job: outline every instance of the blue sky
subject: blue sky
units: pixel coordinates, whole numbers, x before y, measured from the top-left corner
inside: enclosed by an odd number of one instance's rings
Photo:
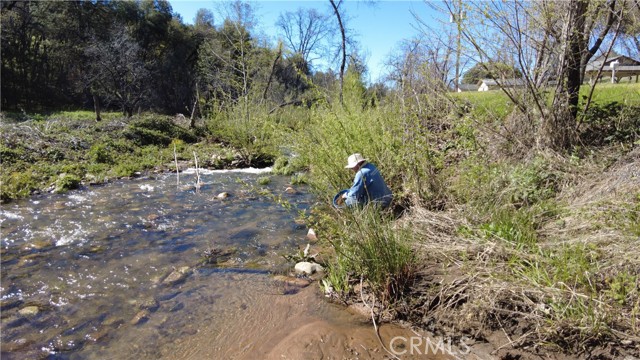
[[[371,2],[346,0],[345,5],[346,13],[350,19],[348,25],[354,32],[364,54],[368,55],[369,81],[376,81],[384,72],[384,62],[388,55],[401,40],[413,37],[418,31],[414,28],[415,20],[410,11],[416,12],[423,20],[430,21],[437,14],[423,1],[395,1],[391,0]],[[274,25],[280,13],[287,11],[294,11],[301,7],[313,7],[325,13],[330,11],[329,1],[290,1],[263,0],[251,2],[254,6],[259,23],[258,28],[271,38],[273,44],[275,44],[277,31]],[[181,15],[185,23],[192,23],[198,9],[205,8],[212,10],[215,14],[220,1],[210,0],[170,0],[173,11]]]

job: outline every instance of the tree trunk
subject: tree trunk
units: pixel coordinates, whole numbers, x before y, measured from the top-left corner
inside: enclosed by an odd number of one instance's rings
[[[199,87],[197,81],[195,85],[195,90],[196,94],[195,95],[195,99],[190,118],[189,127],[191,129],[195,128],[195,116],[197,108],[199,101]]]
[[[277,63],[279,60],[282,54],[282,43],[281,41],[278,45],[278,51],[272,65],[271,71],[265,88],[263,94],[262,99],[266,101],[267,94],[271,84],[275,71]]]
[[[560,150],[569,148],[575,137],[575,126],[579,100],[579,91],[582,80],[581,61],[584,52],[588,44],[588,37],[584,37],[583,31],[588,7],[588,0],[570,0],[568,19],[563,32],[564,49],[561,61],[561,72],[558,77],[559,81],[553,100],[552,114],[543,115],[542,125],[539,135],[539,142],[542,147]]]
[[[341,105],[343,102],[343,95],[344,73],[346,61],[346,38],[345,31],[340,14],[338,9],[338,5],[333,0],[329,0],[333,8],[338,21],[342,39],[342,56],[340,70],[340,94],[339,96]]]
[[[101,110],[100,101],[98,96],[94,94],[93,96],[95,115],[96,113],[96,120],[97,122],[101,121]]]

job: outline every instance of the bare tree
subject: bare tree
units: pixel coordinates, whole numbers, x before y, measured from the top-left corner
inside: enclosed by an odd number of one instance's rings
[[[463,40],[479,63],[486,64],[498,61],[508,64],[508,68],[517,68],[523,75],[524,89],[516,89],[505,86],[513,72],[506,72],[496,77],[496,81],[530,125],[541,124],[537,129],[538,146],[564,150],[573,144],[578,112],[578,91],[583,81],[586,64],[598,50],[606,39],[614,24],[620,17],[620,7],[616,0],[597,1],[579,0],[561,1],[515,1],[511,2],[483,1],[461,3],[468,16],[460,27]],[[556,81],[552,107],[547,105],[547,89],[551,80]],[[461,12],[451,0],[444,4],[451,15]]]
[[[103,98],[109,103],[116,103],[128,117],[132,116],[134,109],[144,101],[149,93],[148,83],[151,78],[151,73],[147,68],[142,58],[142,49],[129,35],[125,27],[114,30],[108,41],[96,41],[86,49],[85,54],[90,60],[90,66],[87,73],[86,84],[93,94]],[[99,98],[94,97],[97,119],[100,111]]]
[[[294,12],[286,12],[280,15],[275,25],[282,31],[285,43],[293,52],[301,54],[302,58],[308,63],[324,56],[327,50],[327,46],[326,41],[330,36],[332,32],[332,27],[327,15],[322,14],[315,9],[307,9],[299,8]]]

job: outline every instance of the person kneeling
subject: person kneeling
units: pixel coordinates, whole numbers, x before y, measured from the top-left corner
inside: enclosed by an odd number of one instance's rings
[[[383,208],[387,208],[390,204],[393,196],[392,193],[384,181],[379,171],[376,166],[369,162],[359,153],[354,153],[348,157],[348,163],[344,168],[351,169],[355,174],[354,181],[352,187],[343,195],[346,205],[350,207],[359,205],[363,206],[369,203],[375,204]]]

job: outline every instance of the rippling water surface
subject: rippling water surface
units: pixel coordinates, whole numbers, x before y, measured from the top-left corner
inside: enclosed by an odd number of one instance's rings
[[[295,222],[299,212],[309,208],[312,198],[300,187],[293,195],[285,192],[287,178],[272,177],[270,185],[262,186],[255,181],[261,175],[231,172],[201,174],[203,185],[196,192],[193,174],[180,174],[182,186],[177,186],[175,174],[115,182],[59,195],[46,195],[4,205],[0,214],[2,245],[1,255],[2,359],[63,358],[158,358],[170,352],[171,345],[197,333],[204,323],[211,333],[224,333],[225,325],[242,315],[256,296],[277,292],[267,273],[285,267],[282,256],[305,244],[306,227]],[[212,263],[204,265],[203,253],[209,249],[217,249],[220,256]],[[216,197],[222,191],[231,195],[222,201]],[[178,280],[174,283],[166,280],[174,274]]]

